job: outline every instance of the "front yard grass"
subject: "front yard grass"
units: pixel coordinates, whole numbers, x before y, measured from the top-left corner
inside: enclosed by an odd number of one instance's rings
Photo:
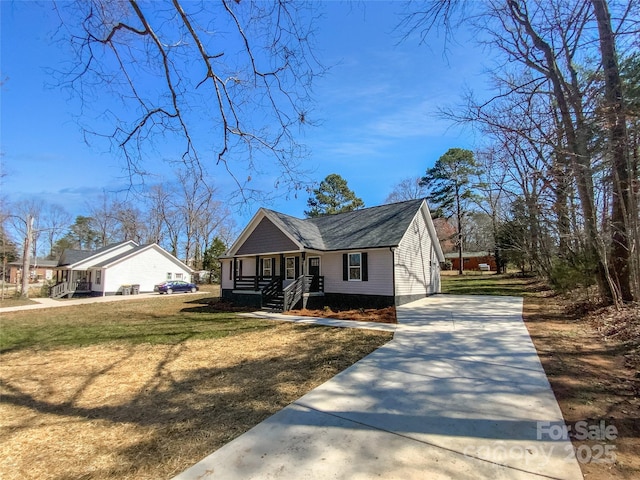
[[[217,310],[210,295],[174,295],[148,299],[65,307],[2,314],[1,324],[0,389],[0,476],[3,480],[24,479],[154,479],[171,478],[388,341],[392,335],[384,332],[295,325],[250,319]]]
[[[493,272],[467,272],[459,276],[457,272],[445,271],[441,277],[441,285],[442,293],[464,295],[468,294],[473,295],[499,295],[530,296],[541,290],[540,281],[534,277],[530,277],[511,274],[497,274]]]
[[[63,346],[84,346],[116,342],[132,344],[174,344],[190,340],[219,338],[242,333],[246,331],[268,329],[274,326],[268,322],[239,317],[232,312],[220,312],[209,304],[216,300],[209,297],[196,297],[186,294],[169,296],[160,296],[145,300],[132,300],[41,310],[32,310],[7,314],[0,330],[0,353],[28,348],[46,349]]]

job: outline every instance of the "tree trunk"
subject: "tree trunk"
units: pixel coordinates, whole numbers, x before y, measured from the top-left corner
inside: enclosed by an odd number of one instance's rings
[[[33,217],[29,215],[26,220],[26,233],[24,243],[21,284],[21,298],[26,299],[28,297],[30,270],[30,257],[33,225],[34,219]]]
[[[458,271],[459,275],[463,275],[464,270],[463,263],[463,249],[462,218],[462,212],[461,201],[459,187],[456,183],[455,191],[456,199],[457,216],[458,228],[458,249],[459,267]]]
[[[571,164],[583,213],[586,242],[585,246],[588,259],[596,264],[595,273],[601,298],[612,300],[612,293],[608,283],[609,278],[605,263],[605,254],[598,244],[601,240],[597,226],[593,181],[593,174],[588,146],[588,135],[582,110],[582,98],[574,83],[578,79],[574,78],[572,83],[566,82],[559,68],[552,47],[535,30],[531,24],[527,13],[516,0],[508,0],[512,18],[523,27],[535,46],[544,56],[547,69],[545,74],[551,83],[553,95],[557,103],[564,132],[567,142]],[[565,87],[570,91],[567,95]]]
[[[628,222],[629,216],[632,212],[632,204],[630,192],[630,177],[631,169],[628,155],[627,142],[626,117],[622,97],[622,83],[620,77],[614,35],[611,26],[611,20],[606,0],[591,0],[598,25],[601,55],[605,84],[605,111],[610,142],[611,168],[613,184],[611,214],[611,227],[612,233],[610,274],[614,282],[617,293],[622,301],[633,301],[630,280]]]

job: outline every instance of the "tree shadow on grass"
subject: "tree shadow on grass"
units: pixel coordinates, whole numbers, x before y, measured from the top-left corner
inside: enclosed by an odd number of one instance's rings
[[[43,415],[44,429],[49,422],[58,424],[62,418],[74,422],[101,420],[114,424],[130,424],[151,429],[152,433],[144,435],[144,439],[132,445],[101,453],[115,455],[117,459],[102,473],[96,472],[91,478],[119,478],[143,472],[150,478],[170,477],[249,429],[305,393],[309,388],[324,381],[379,346],[388,336],[378,336],[376,341],[352,342],[346,332],[334,332],[341,336],[327,335],[329,329],[289,326],[299,334],[299,344],[294,348],[268,349],[263,355],[260,351],[232,365],[199,367],[185,370],[183,365],[176,370],[170,367],[183,357],[186,346],[185,341],[169,346],[162,358],[153,365],[153,373],[145,384],[136,389],[136,393],[119,404],[87,404],[85,392],[107,372],[115,372],[119,365],[130,357],[133,348],[94,373],[88,375],[63,402],[52,402],[46,396],[29,393],[18,385],[1,380],[2,403]],[[5,439],[10,440],[11,434],[32,426],[27,419],[23,425],[14,426]],[[59,479],[78,478],[78,471],[54,477]],[[55,382],[55,378],[44,378],[43,382]],[[91,459],[87,459],[87,468],[91,468]]]
[[[217,297],[206,297],[189,301],[184,303],[196,306],[190,307],[185,307],[180,311],[184,313],[237,313],[252,312],[257,309],[254,307],[236,305],[230,302]]]

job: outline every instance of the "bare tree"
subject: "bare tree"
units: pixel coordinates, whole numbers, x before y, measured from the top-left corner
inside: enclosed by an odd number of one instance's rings
[[[39,220],[39,225],[47,241],[48,255],[51,255],[54,250],[54,246],[57,240],[63,236],[71,223],[72,219],[71,215],[61,206],[56,204],[46,204]]]
[[[417,177],[406,178],[402,180],[394,186],[391,192],[386,198],[384,203],[394,203],[409,200],[423,198],[427,195],[427,190],[425,186],[421,184],[421,176],[415,176]]]
[[[148,218],[150,235],[149,240],[167,248],[174,256],[179,257],[180,241],[184,228],[184,218],[180,213],[175,203],[180,201],[179,191],[172,184],[159,184],[151,187],[146,194],[149,204],[149,216]]]
[[[566,254],[571,247],[566,240],[571,227],[582,232],[584,258],[587,264],[594,265],[601,298],[615,303],[620,299],[630,299],[628,269],[611,268],[610,261],[631,264],[629,255],[632,249],[627,232],[637,218],[638,213],[628,215],[637,206],[630,189],[631,164],[623,158],[623,148],[629,156],[628,146],[624,147],[622,95],[620,79],[617,75],[616,43],[628,29],[637,41],[638,19],[629,14],[637,10],[638,0],[607,3],[601,0],[555,1],[528,0],[484,1],[467,10],[461,8],[466,2],[438,0],[419,4],[412,3],[402,25],[408,33],[418,32],[422,37],[438,25],[444,25],[448,34],[463,21],[477,30],[475,38],[492,49],[496,60],[494,77],[497,93],[490,101],[476,103],[470,117],[475,116],[494,132],[500,130],[514,159],[512,167],[523,168],[518,177],[536,164],[533,173],[540,176],[540,185],[524,182],[520,186],[535,189],[519,191],[525,196],[524,211],[534,230],[530,232],[535,251],[545,251],[548,240],[539,216],[552,212],[556,216],[560,250]],[[598,140],[594,135],[603,116],[598,117],[598,106],[604,102],[612,155],[608,158],[599,158],[594,147]],[[521,104],[532,122],[516,125],[514,115]],[[571,215],[573,188],[577,194],[579,217]],[[615,4],[617,25],[613,25],[607,7]],[[548,253],[539,258],[543,266],[551,258]],[[602,170],[614,172],[610,178],[601,175]],[[553,206],[546,205],[548,197],[553,198]],[[499,111],[506,117],[506,121],[495,113]],[[611,218],[605,213],[611,208]]]
[[[108,193],[104,190],[102,195],[97,199],[87,204],[87,206],[91,220],[91,228],[97,235],[97,245],[102,248],[113,242],[120,240],[117,236],[118,224],[117,219],[115,215],[117,202],[114,195]]]
[[[116,222],[119,240],[124,241],[132,240],[139,244],[144,243],[147,237],[146,226],[143,219],[143,215],[140,209],[131,201],[116,201],[113,205],[113,217]]]
[[[84,127],[87,140],[94,135],[107,139],[123,152],[130,176],[146,175],[145,159],[151,157],[153,141],[180,141],[174,157],[197,175],[204,166],[220,165],[234,180],[244,199],[260,194],[260,187],[252,187],[254,177],[266,172],[276,185],[295,190],[303,188],[306,182],[303,165],[307,150],[295,140],[298,130],[309,122],[312,80],[324,70],[312,52],[315,9],[307,3],[280,0],[266,2],[221,0],[217,2],[169,0],[152,2],[96,0],[56,3],[56,8],[62,23],[58,36],[72,49],[75,60],[71,68],[59,73],[58,79],[83,101],[83,114],[100,105],[98,100],[108,93],[115,99],[106,110],[96,112],[112,129],[101,132],[93,123]]]
[[[181,217],[184,228],[184,261],[191,265],[202,261],[203,252],[197,238],[208,231],[208,225],[212,218],[213,211],[217,206],[214,200],[215,190],[198,176],[191,175],[188,170],[177,173],[179,196],[173,205]]]

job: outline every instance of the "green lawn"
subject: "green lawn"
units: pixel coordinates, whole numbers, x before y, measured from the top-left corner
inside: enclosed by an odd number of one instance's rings
[[[132,300],[8,313],[4,313],[0,327],[0,352],[13,351],[32,347],[49,348],[60,346],[82,346],[112,342],[164,344],[174,344],[190,339],[200,339],[219,338],[249,331],[273,328],[274,323],[240,317],[233,313],[218,311],[212,303],[218,299],[207,296],[175,295],[142,300]]]
[[[518,276],[513,274],[499,274],[488,273],[480,274],[475,272],[462,275],[443,275],[441,279],[442,293],[450,294],[469,295],[497,295],[520,296],[530,296],[535,292],[540,290],[539,280],[535,278]]]

